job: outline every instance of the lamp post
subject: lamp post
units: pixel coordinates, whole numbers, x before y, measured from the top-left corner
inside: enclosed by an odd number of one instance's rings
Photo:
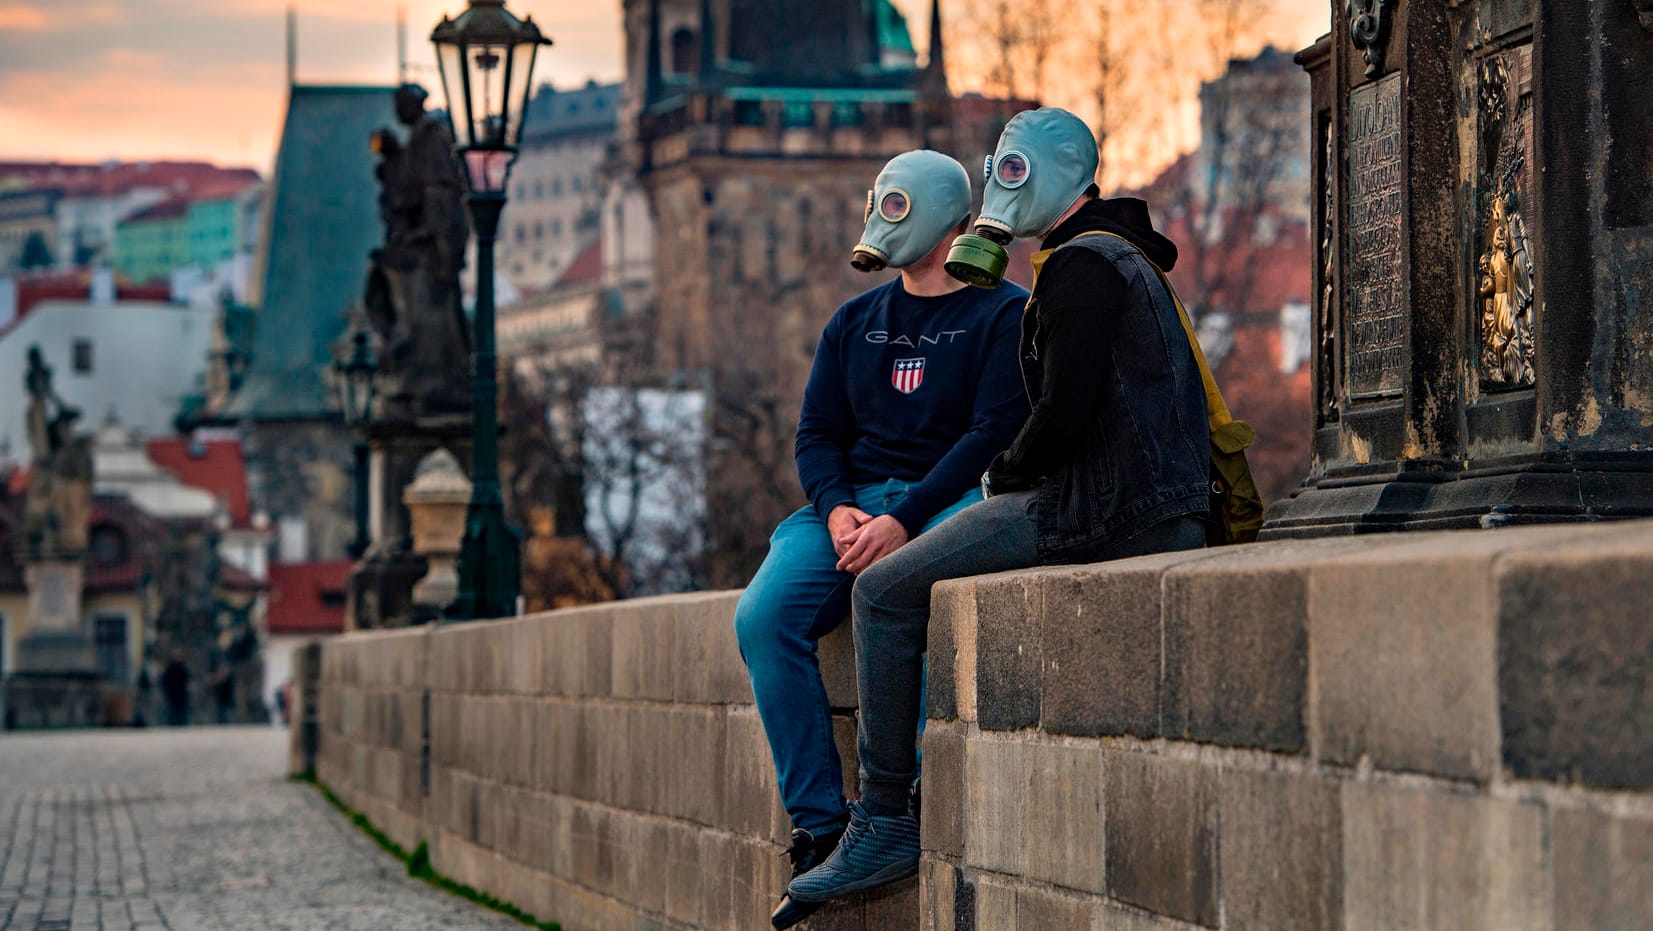
[[[477,243],[477,276],[474,318],[472,490],[458,567],[459,595],[443,613],[453,620],[515,615],[520,585],[520,532],[505,523],[498,471],[497,376],[494,293],[494,243],[531,89],[530,79],[539,48],[552,43],[529,18],[523,21],[504,9],[504,0],[470,0],[467,10],[454,19],[444,18],[432,33],[450,121],[456,131],[456,152],[460,156]]]
[[[347,424],[356,429],[353,444],[354,469],[353,474],[355,522],[355,539],[350,548],[350,557],[360,560],[369,546],[368,520],[369,510],[368,467],[369,445],[363,431],[372,418],[377,366],[366,332],[359,330],[354,333],[352,351],[348,360],[335,363],[341,412]]]

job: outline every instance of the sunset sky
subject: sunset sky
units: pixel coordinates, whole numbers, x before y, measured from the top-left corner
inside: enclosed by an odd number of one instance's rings
[[[0,0],[0,159],[193,158],[267,169],[273,160],[285,100],[283,0]],[[443,13],[463,9],[461,0],[297,0],[299,81],[310,83],[392,83],[396,76],[395,18],[398,5],[406,9],[412,78],[437,85],[428,34]],[[619,0],[510,0],[518,15],[532,13],[557,43],[542,59],[535,76],[560,86],[621,77]],[[1276,9],[1265,30],[1270,39],[1294,49],[1327,30],[1328,0],[1272,0]],[[922,52],[929,0],[895,0],[908,17]]]

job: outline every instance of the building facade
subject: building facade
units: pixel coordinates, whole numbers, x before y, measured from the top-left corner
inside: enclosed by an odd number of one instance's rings
[[[58,242],[56,214],[57,201],[62,195],[61,189],[48,188],[44,189],[26,189],[0,192],[0,276],[9,276],[21,272],[50,268],[55,260],[55,249]]]

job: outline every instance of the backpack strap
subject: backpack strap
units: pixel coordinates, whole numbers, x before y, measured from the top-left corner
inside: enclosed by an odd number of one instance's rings
[[[1082,233],[1075,237],[1094,236],[1109,236],[1131,245],[1154,270],[1174,305],[1200,372],[1207,400],[1209,428],[1212,433],[1216,433],[1223,427],[1234,421],[1210,368],[1184,305],[1167,275],[1133,243],[1124,237],[1114,233],[1099,230]]]

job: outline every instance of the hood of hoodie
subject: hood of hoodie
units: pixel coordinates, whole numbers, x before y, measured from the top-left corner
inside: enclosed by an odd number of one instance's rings
[[[1146,257],[1163,271],[1169,273],[1177,262],[1178,252],[1176,244],[1155,229],[1145,201],[1138,198],[1121,197],[1106,199],[1094,199],[1086,203],[1073,215],[1053,229],[1042,242],[1042,249],[1054,249],[1083,233],[1099,230],[1124,237],[1139,249]]]

